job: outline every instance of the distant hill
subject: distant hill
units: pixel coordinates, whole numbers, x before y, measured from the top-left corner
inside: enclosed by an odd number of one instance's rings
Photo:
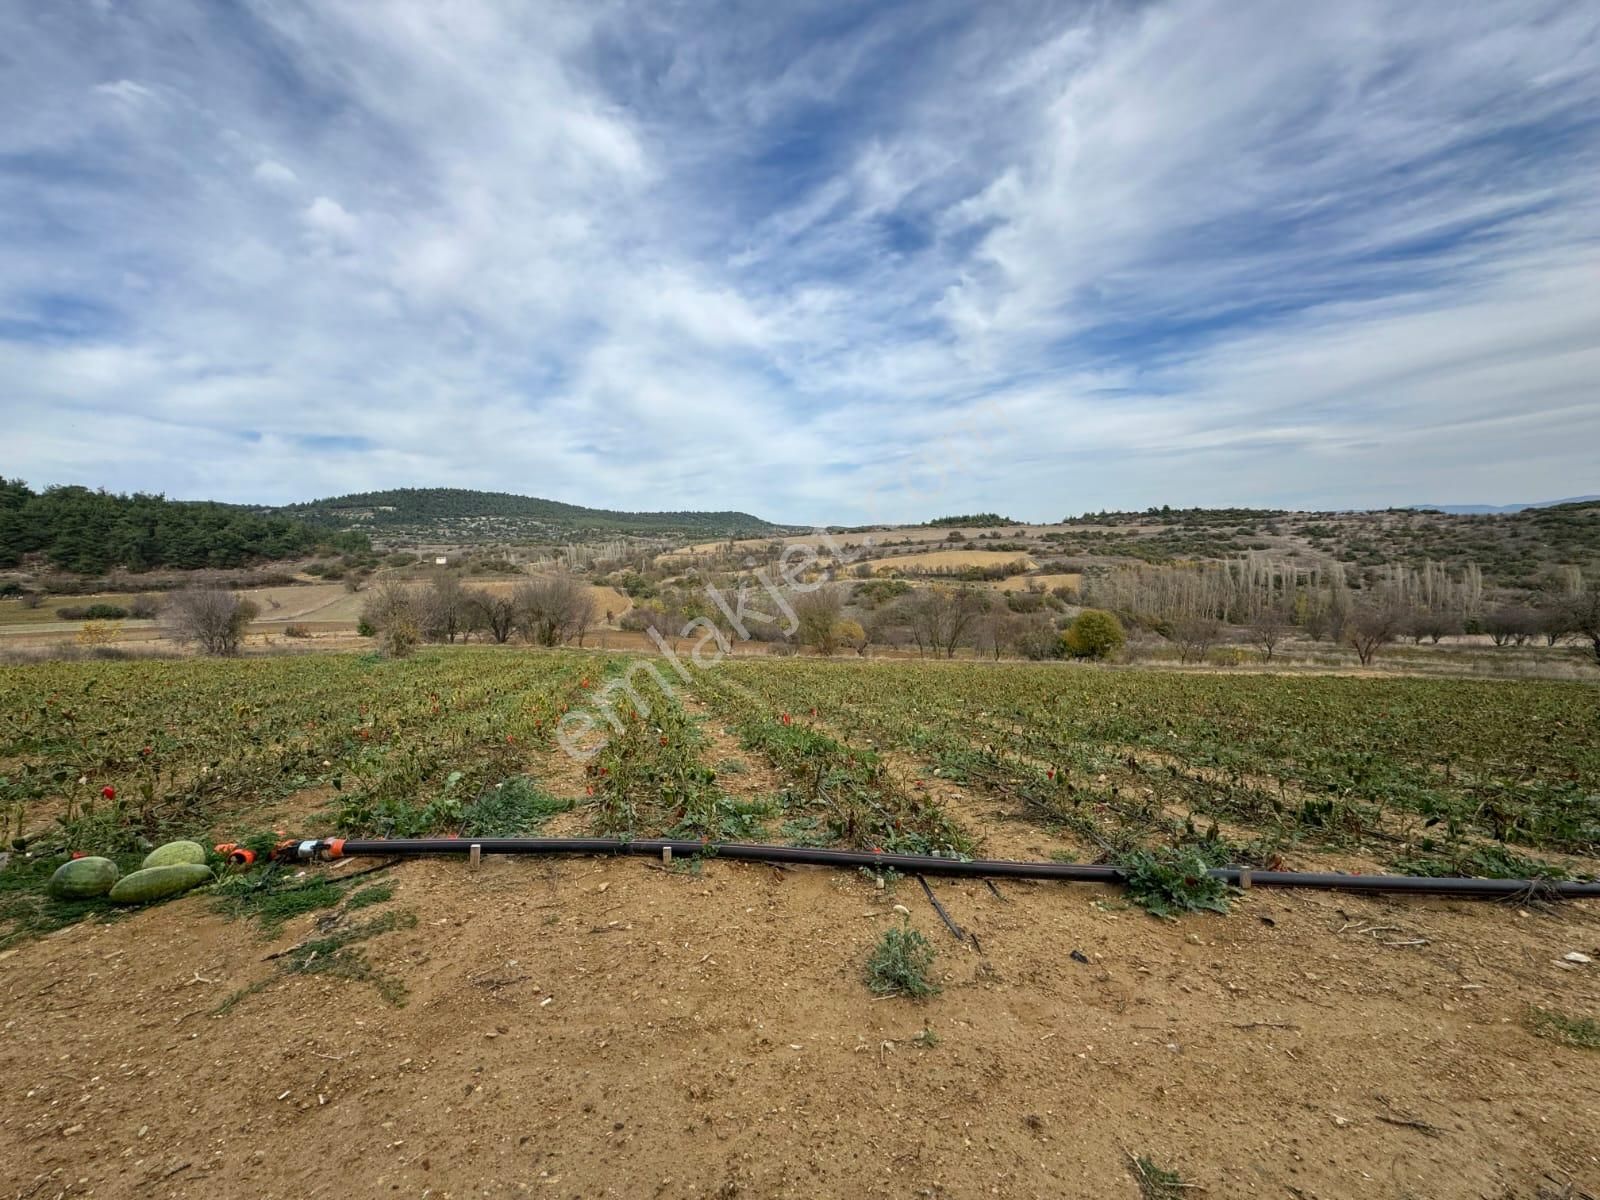
[[[1600,499],[1491,513],[1454,513],[1416,508],[1357,511],[1304,512],[1256,509],[1151,508],[1141,512],[1101,512],[1066,518],[1062,529],[1042,535],[1054,553],[1088,562],[1141,561],[1154,564],[1228,558],[1257,553],[1302,560],[1333,559],[1364,572],[1377,572],[1389,563],[1416,566],[1432,561],[1457,569],[1476,563],[1489,583],[1512,588],[1533,588],[1555,567],[1566,564],[1600,568]]]
[[[36,494],[23,481],[0,478],[0,569],[42,561],[55,569],[93,575],[118,567],[130,570],[228,568],[307,555],[318,551],[345,552],[367,549],[367,536],[317,527],[285,515],[216,502],[176,501],[157,495],[123,495],[77,486],[50,487]]]
[[[1498,506],[1488,505],[1457,505],[1423,504],[1407,506],[1414,509],[1430,510],[1459,515],[1507,514],[1520,512],[1528,509],[1557,507],[1562,505],[1577,504],[1600,501],[1600,495],[1586,495],[1559,500],[1519,503]]]
[[[352,494],[279,507],[269,511],[316,526],[347,531],[366,531],[378,538],[449,542],[573,540],[586,537],[626,535],[693,538],[754,537],[780,532],[782,527],[740,511],[633,512],[595,509],[517,494],[450,488],[404,488]]]

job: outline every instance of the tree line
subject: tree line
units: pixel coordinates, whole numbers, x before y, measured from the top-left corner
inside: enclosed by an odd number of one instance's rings
[[[466,587],[456,576],[441,572],[425,584],[409,583],[393,577],[385,578],[371,590],[361,615],[360,632],[378,638],[382,650],[391,657],[404,657],[421,642],[453,643],[477,638],[502,644],[518,638],[531,644],[552,647],[575,641],[580,645],[598,609],[587,584],[563,570],[529,579],[508,590]]]
[[[139,572],[154,569],[236,568],[257,562],[290,558],[319,551],[359,552],[371,548],[366,535],[319,530],[289,517],[264,515],[246,507],[212,502],[173,501],[159,495],[137,493],[126,495],[74,486],[56,486],[37,493],[21,481],[0,478],[0,567],[15,567],[37,554],[58,570],[99,575],[116,568]]]

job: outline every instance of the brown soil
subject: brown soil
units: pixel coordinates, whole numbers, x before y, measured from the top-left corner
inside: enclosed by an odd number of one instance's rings
[[[551,817],[540,831],[540,836],[557,837],[589,835],[589,806],[592,802],[588,795],[589,781],[585,773],[585,764],[566,754],[558,745],[543,752],[530,768],[530,772],[551,795],[574,801],[574,808]]]
[[[110,925],[83,925],[0,955],[0,1196],[548,1196],[1138,1196],[1128,1155],[1146,1155],[1215,1196],[1534,1196],[1544,1179],[1599,1190],[1600,1054],[1535,1038],[1522,1024],[1529,1003],[1593,1013],[1600,990],[1600,966],[1562,966],[1564,951],[1597,952],[1600,917],[1592,904],[1543,913],[1450,901],[1397,902],[1312,893],[1250,893],[1233,915],[1160,923],[1095,887],[935,883],[942,902],[981,941],[982,953],[949,937],[913,884],[884,895],[853,874],[709,862],[697,877],[635,860],[489,861],[475,874],[461,862],[408,862],[388,874],[419,925],[366,942],[371,964],[408,985],[409,1003],[394,1008],[363,982],[290,974],[217,1017],[211,1011],[234,990],[273,975],[265,945],[191,897]],[[860,980],[864,960],[900,902],[938,949],[943,994],[926,1003],[874,998]],[[308,916],[273,944],[284,948],[308,936]]]
[[[717,786],[726,794],[742,800],[770,797],[782,791],[786,784],[785,776],[763,754],[743,748],[738,738],[729,732],[725,723],[702,702],[683,692],[676,697],[682,708],[693,717],[700,718],[698,728],[707,745],[702,757],[706,764],[717,770]],[[743,771],[726,771],[722,766],[733,761],[743,765]]]

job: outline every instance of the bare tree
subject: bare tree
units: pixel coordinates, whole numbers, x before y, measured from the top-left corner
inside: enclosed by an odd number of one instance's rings
[[[1547,599],[1536,611],[1538,633],[1544,637],[1547,646],[1553,647],[1574,634],[1571,600],[1570,596],[1557,599]]]
[[[260,611],[255,602],[224,588],[201,585],[175,592],[168,599],[163,611],[169,637],[181,642],[198,644],[204,653],[222,656],[237,654],[248,625]]]
[[[1425,637],[1434,645],[1439,644],[1443,637],[1462,632],[1460,619],[1451,614],[1437,611],[1420,610],[1410,614],[1405,623],[1405,631],[1420,645]]]
[[[1249,627],[1249,636],[1251,643],[1260,648],[1264,662],[1270,663],[1277,647],[1287,633],[1289,623],[1283,609],[1275,604],[1260,608],[1251,620]]]
[[[1482,620],[1483,629],[1490,637],[1495,646],[1502,647],[1513,644],[1519,646],[1526,644],[1539,629],[1539,617],[1534,611],[1520,604],[1500,605],[1485,614]]]
[[[464,591],[469,619],[485,631],[498,643],[506,643],[517,628],[518,610],[513,596],[481,589],[468,589]]]
[[[1570,625],[1573,633],[1591,644],[1597,664],[1600,664],[1600,578],[1591,579],[1580,589],[1570,596],[1567,602]]]
[[[596,604],[586,585],[564,570],[531,579],[517,588],[513,598],[517,625],[527,640],[546,647],[553,647],[580,638],[594,617]]]
[[[966,641],[974,624],[989,608],[989,596],[969,587],[953,587],[939,586],[909,596],[897,606],[905,620],[920,651],[926,645],[936,657],[941,653],[948,658],[953,658],[956,649]]]
[[[1171,621],[1165,629],[1166,635],[1179,647],[1181,662],[1203,661],[1212,645],[1220,638],[1224,627],[1222,621],[1214,617],[1198,616]]]
[[[1393,603],[1380,599],[1354,607],[1344,623],[1345,640],[1355,649],[1362,666],[1369,665],[1381,647],[1394,641],[1398,635],[1402,622],[1402,611]]]
[[[444,571],[434,575],[420,602],[420,615],[423,634],[430,640],[453,643],[458,636],[466,637],[471,625],[471,613],[466,591],[458,577]]]

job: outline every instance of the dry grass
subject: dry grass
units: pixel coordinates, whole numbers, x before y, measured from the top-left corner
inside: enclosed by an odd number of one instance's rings
[[[1049,573],[1047,574],[1013,576],[995,583],[991,586],[1002,592],[1024,591],[1037,586],[1047,591],[1063,586],[1076,590],[1081,586],[1082,578],[1081,573]]]
[[[1015,552],[984,550],[954,550],[916,553],[867,560],[866,565],[876,573],[896,570],[905,571],[957,571],[969,567],[993,567],[1016,563],[1023,564],[1023,569],[1032,569],[1036,564],[1027,555]]]

